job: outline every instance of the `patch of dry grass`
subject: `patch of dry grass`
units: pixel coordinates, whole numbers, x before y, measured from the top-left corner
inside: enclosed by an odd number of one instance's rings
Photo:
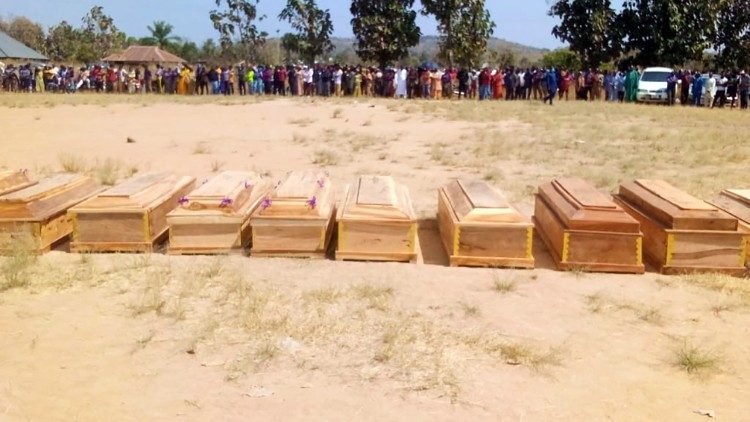
[[[312,159],[312,163],[318,165],[325,167],[336,166],[339,162],[339,158],[337,154],[333,151],[328,149],[320,149],[315,151]]]
[[[311,118],[295,118],[290,120],[289,119],[288,124],[296,126],[303,127],[301,128],[307,127],[315,123],[318,120]]]
[[[86,160],[85,158],[75,154],[63,153],[58,156],[58,161],[63,171],[69,173],[82,174],[90,176],[105,186],[114,186],[122,177],[131,177],[138,172],[138,166],[134,164],[128,165],[124,164],[121,160],[109,157],[102,159],[97,158],[92,161]]]
[[[602,293],[588,294],[584,298],[590,312],[595,313],[602,313],[608,311],[612,312],[617,311],[630,311],[638,320],[657,325],[661,325],[664,321],[664,316],[662,312],[659,308],[641,303],[631,301],[619,300],[613,298]]]
[[[501,273],[495,272],[492,276],[492,290],[498,293],[502,294],[506,294],[511,293],[517,290],[518,281],[512,280],[508,280],[502,277]]]
[[[4,242],[0,247],[4,251],[5,257],[0,259],[0,291],[16,288],[24,287],[28,285],[32,276],[32,267],[37,261],[37,254],[31,251],[35,248],[35,241],[29,232],[18,232],[9,236],[9,240]]]
[[[723,294],[738,299],[744,306],[750,306],[750,280],[747,278],[741,278],[720,274],[692,274],[679,277],[678,280],[688,285],[695,286],[714,291],[719,292]]]
[[[722,359],[718,353],[703,347],[696,346],[685,340],[680,347],[674,350],[673,355],[673,364],[677,367],[689,374],[698,375],[711,375],[720,371],[720,366]]]

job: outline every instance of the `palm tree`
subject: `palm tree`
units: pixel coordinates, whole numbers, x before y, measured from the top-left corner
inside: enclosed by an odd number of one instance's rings
[[[151,25],[147,26],[147,28],[151,34],[151,36],[144,39],[143,41],[161,48],[164,48],[173,44],[181,41],[180,37],[171,34],[174,26],[164,21],[156,21]]]

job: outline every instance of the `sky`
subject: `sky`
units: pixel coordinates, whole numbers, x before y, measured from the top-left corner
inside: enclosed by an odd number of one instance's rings
[[[47,27],[65,20],[74,25],[78,25],[82,17],[95,5],[103,5],[105,13],[113,17],[118,28],[133,36],[140,37],[148,35],[147,26],[157,20],[165,20],[173,25],[175,34],[200,44],[206,38],[217,38],[217,34],[208,17],[208,13],[215,5],[214,0],[0,0],[0,16],[7,18],[20,15],[25,16]],[[534,47],[555,48],[562,44],[549,33],[556,20],[546,15],[548,8],[547,0],[486,0],[486,5],[497,26],[494,36]],[[285,4],[285,0],[260,0],[259,13],[268,17],[258,26],[273,36],[289,32],[289,26],[277,18]],[[330,9],[334,25],[334,35],[340,37],[352,37],[348,0],[318,0],[319,7]],[[424,35],[436,35],[436,25],[433,19],[419,16],[418,23]]]

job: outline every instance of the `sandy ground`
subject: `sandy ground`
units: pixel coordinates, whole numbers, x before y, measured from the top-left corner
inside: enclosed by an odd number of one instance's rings
[[[541,242],[534,242],[539,269],[533,271],[450,268],[433,232],[422,232],[425,265],[353,263],[276,259],[102,255],[82,258],[59,250],[42,257],[29,269],[29,285],[0,292],[0,420],[643,420],[698,420],[706,418],[693,411],[711,409],[719,420],[746,420],[750,412],[750,297],[742,279],[666,277],[650,272],[643,276],[555,272]],[[278,179],[290,170],[325,166],[339,186],[364,173],[390,174],[408,186],[421,217],[435,216],[435,188],[454,176],[484,177],[509,192],[523,211],[530,214],[534,184],[559,174],[560,168],[517,158],[518,151],[489,163],[503,175],[493,178],[487,162],[457,163],[449,156],[464,157],[459,140],[486,130],[511,134],[532,130],[518,105],[498,105],[492,120],[442,118],[440,106],[379,101],[276,100],[250,103],[78,103],[0,108],[0,166],[47,174],[70,162],[95,175],[165,169],[206,179],[217,169],[251,169]],[[678,362],[685,349],[708,362],[690,374]],[[569,173],[581,174],[580,163],[597,158],[586,151],[571,151]],[[682,165],[682,173],[698,186],[698,179],[716,168]],[[629,123],[631,109],[606,108],[606,112]],[[721,173],[721,182],[746,183],[746,177]],[[562,104],[561,123],[574,106]],[[744,155],[733,164],[746,168],[750,163]],[[666,165],[656,173],[676,170]],[[596,132],[579,135],[590,140]]]

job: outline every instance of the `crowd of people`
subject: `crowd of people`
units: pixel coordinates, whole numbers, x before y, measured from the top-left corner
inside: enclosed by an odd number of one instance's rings
[[[142,65],[89,66],[76,69],[69,66],[5,66],[0,63],[3,89],[8,91],[37,92],[53,91],[70,93],[83,90],[114,93],[150,93],[192,95],[268,95],[356,97],[369,96],[397,98],[507,100],[544,100],[551,104],[556,100],[576,100],[633,102],[638,100],[639,71],[633,67],[625,72],[591,69],[580,71],[533,67],[524,69],[515,67],[474,69],[440,68],[435,65],[379,69],[374,67],[327,65],[248,66],[244,63],[234,66],[207,66],[201,63],[193,67],[185,65],[171,67]],[[728,103],[733,107],[747,108],[750,77],[744,72],[704,72],[680,70],[672,72],[667,79],[668,105],[676,104],[721,107]]]

